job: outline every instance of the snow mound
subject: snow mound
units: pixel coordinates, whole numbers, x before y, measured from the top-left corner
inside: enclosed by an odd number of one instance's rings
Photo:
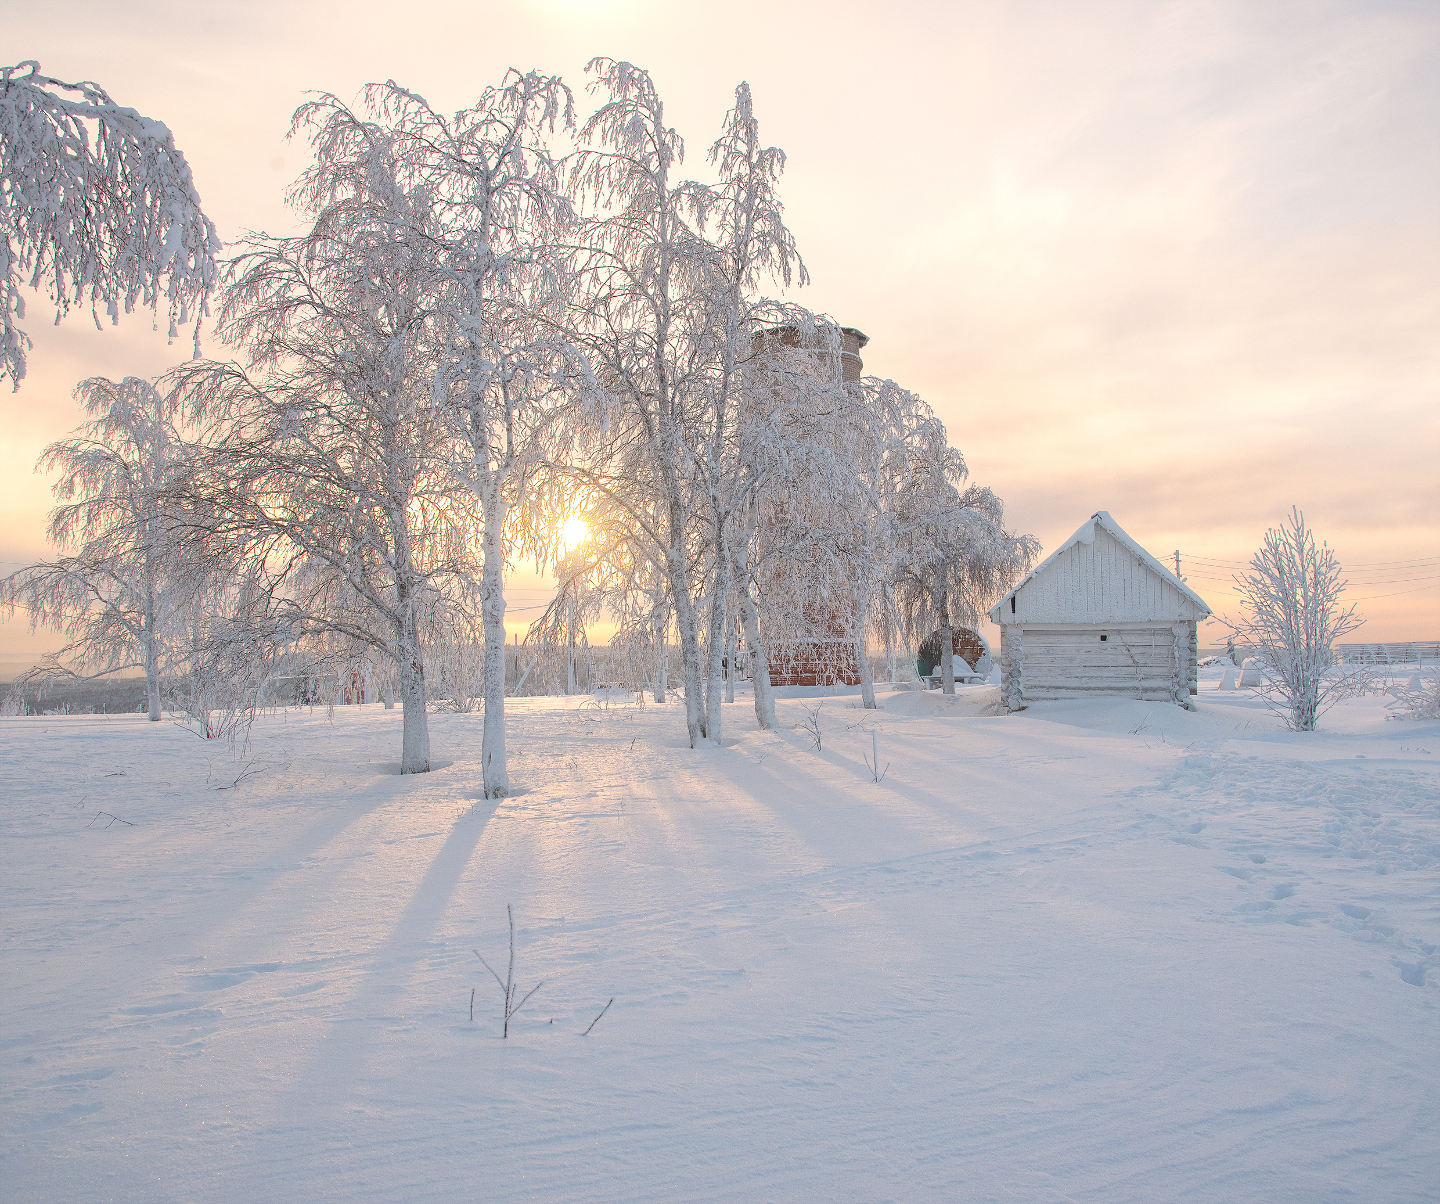
[[[940,716],[958,717],[963,716],[980,716],[999,713],[1000,691],[996,686],[982,685],[956,688],[955,696],[947,696],[939,691],[897,693],[884,698],[881,704],[887,715],[929,718]]]

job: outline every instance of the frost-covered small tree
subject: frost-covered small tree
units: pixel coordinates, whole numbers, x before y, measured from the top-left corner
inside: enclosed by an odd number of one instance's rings
[[[193,550],[203,554],[186,572],[186,597],[176,600],[169,693],[175,709],[185,716],[191,729],[205,739],[225,739],[232,747],[246,737],[272,681],[283,670],[295,646],[299,628],[283,614],[287,607],[277,603],[265,565],[215,555],[216,547],[188,541],[176,550],[181,557]]]
[[[117,104],[99,85],[86,81],[70,84],[42,75],[36,61],[0,68],[0,318],[0,376],[17,388],[25,373],[29,340],[16,323],[25,317],[24,287],[44,288],[56,306],[56,321],[73,306],[88,305],[98,326],[102,309],[113,322],[138,303],[154,312],[166,304],[172,339],[177,326],[200,314],[216,281],[220,243],[212,222],[202,213],[190,168],[165,125]]]
[[[894,597],[912,644],[937,627],[941,636],[942,690],[949,695],[954,693],[953,641],[955,625],[976,626],[990,601],[1025,573],[1037,557],[1040,545],[1030,536],[1015,536],[1003,527],[1003,505],[990,489],[978,486],[960,487],[967,474],[962,455],[948,444],[944,426],[933,416],[918,423],[911,433],[910,477],[897,500],[899,557],[894,578]]]
[[[1243,642],[1258,648],[1264,661],[1265,695],[1284,717],[1292,731],[1314,731],[1319,715],[1356,688],[1358,675],[1338,669],[1332,644],[1363,624],[1353,605],[1344,608],[1340,597],[1347,585],[1332,550],[1323,541],[1318,545],[1297,506],[1280,527],[1267,530],[1262,546],[1251,559],[1250,571],[1236,576],[1242,616],[1230,625]]]
[[[69,439],[51,445],[42,455],[36,469],[60,473],[52,488],[59,505],[50,515],[49,539],[69,555],[22,569],[0,583],[0,606],[27,611],[32,627],[51,627],[65,634],[67,645],[52,658],[45,670],[64,676],[91,678],[139,669],[146,678],[149,719],[161,718],[161,678],[177,605],[194,591],[176,531],[182,519],[169,495],[191,468],[196,447],[185,439],[177,398],[133,376],[118,382],[93,377],[77,386],[76,396],[90,417]]]

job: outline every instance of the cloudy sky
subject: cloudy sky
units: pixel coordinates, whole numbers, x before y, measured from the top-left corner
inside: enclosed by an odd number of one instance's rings
[[[1050,547],[1102,508],[1159,557],[1181,550],[1183,570],[1217,611],[1225,608],[1229,573],[1295,503],[1347,564],[1370,640],[1440,637],[1440,89],[1440,5],[1433,0],[1246,0],[1208,3],[1053,0],[678,4],[661,0],[471,0],[465,3],[151,3],[0,0],[8,61],[37,58],[48,75],[98,80],[118,100],[170,125],[222,234],[290,228],[281,192],[305,163],[305,147],[284,141],[290,114],[308,89],[352,97],[365,82],[392,77],[444,108],[461,107],[510,66],[561,73],[583,97],[584,63],[595,54],[628,59],[652,70],[697,175],[738,81],[751,83],[765,136],[790,155],[783,196],[814,283],[796,298],[870,334],[866,370],[913,387],[935,405],[978,480],[1005,498],[1011,523]],[[99,332],[78,316],[53,329],[42,301],[25,324],[36,343],[21,392],[0,395],[0,570],[43,556],[47,482],[30,471],[39,452],[79,420],[69,389],[85,375],[154,375],[188,352],[188,340],[169,348],[141,316]],[[39,647],[15,622],[0,627],[0,655]],[[511,605],[539,602],[545,583],[518,570]]]

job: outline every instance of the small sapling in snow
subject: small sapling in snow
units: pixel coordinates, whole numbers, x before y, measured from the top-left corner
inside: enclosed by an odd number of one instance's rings
[[[601,1011],[581,1035],[588,1036],[590,1032],[608,1010],[613,1002],[613,996]]]
[[[516,1004],[515,1000],[516,988],[514,984],[515,938],[515,930],[512,906],[507,904],[507,914],[509,922],[509,963],[506,980],[501,980],[498,974],[476,950],[472,950],[501,987],[504,997],[503,1022],[502,1039],[508,1039],[508,1025],[510,1020],[545,983],[540,982]],[[472,988],[471,1017],[473,1021],[473,1000],[474,992]]]
[[[815,751],[823,751],[823,734],[819,716],[823,705],[823,701],[812,708],[805,708],[807,718],[798,726],[808,736]]]
[[[872,781],[876,784],[882,783],[891,765],[888,761],[883,771],[879,768],[878,745],[878,738],[876,731],[872,728],[872,756],[865,759],[872,776]]]
[[[86,826],[88,828],[92,827],[103,817],[108,818],[108,822],[101,827],[105,828],[109,828],[114,826],[117,822],[127,826],[135,826],[132,822],[109,812],[101,811],[96,814]]]

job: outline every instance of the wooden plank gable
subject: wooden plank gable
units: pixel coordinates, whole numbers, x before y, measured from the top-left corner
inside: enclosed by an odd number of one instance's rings
[[[1189,620],[1204,617],[1204,613],[1170,583],[1160,577],[1108,532],[1098,526],[1090,543],[1075,542],[1058,555],[1044,574],[1038,574],[1017,591],[1014,621],[1023,623],[1052,622],[1093,624]]]
[[[991,619],[1000,624],[1062,623],[1093,624],[1199,621],[1211,615],[1203,600],[1129,537],[1106,512],[1099,512],[992,609]]]

